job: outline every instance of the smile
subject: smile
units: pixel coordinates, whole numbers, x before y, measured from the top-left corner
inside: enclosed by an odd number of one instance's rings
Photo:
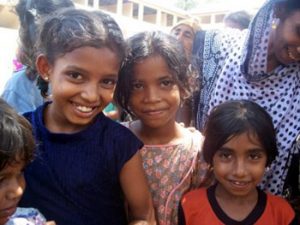
[[[94,108],[83,106],[76,106],[76,107],[79,111],[87,113],[92,111],[93,109]]]
[[[240,181],[230,180],[231,185],[236,189],[236,188],[239,189],[243,189],[247,187],[250,183],[251,182],[245,181]]]
[[[295,56],[292,52],[290,46],[289,48],[288,46],[287,51],[289,58],[291,58],[291,59],[296,61],[300,60],[300,57]]]
[[[75,105],[76,110],[77,110],[82,113],[90,113],[99,106],[91,106],[93,107],[89,106],[79,105],[80,104],[73,103],[74,107]]]
[[[248,184],[250,182],[240,181],[232,181],[230,182],[236,185],[243,186]]]

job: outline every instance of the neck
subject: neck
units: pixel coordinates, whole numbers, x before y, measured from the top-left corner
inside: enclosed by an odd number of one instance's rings
[[[142,123],[138,120],[139,121],[134,121],[131,126],[131,128],[136,135],[142,140],[144,144],[149,145],[162,145],[176,143],[181,139],[182,139],[184,135],[183,136],[184,129],[183,127],[175,122],[168,126],[161,127],[155,128],[149,127]]]
[[[256,189],[255,189],[247,195],[245,196],[240,196],[232,195],[231,193],[227,192],[225,188],[223,188],[221,184],[217,184],[216,192],[215,193],[217,202],[226,215],[233,219],[237,221],[241,221],[243,220],[252,212],[256,205],[258,200],[258,193]]]

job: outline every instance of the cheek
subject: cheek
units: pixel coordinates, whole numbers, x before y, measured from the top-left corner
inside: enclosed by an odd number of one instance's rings
[[[20,178],[19,183],[20,186],[24,191],[26,187],[26,182],[23,174]]]
[[[136,97],[130,97],[130,99],[128,103],[128,106],[131,111],[135,114],[136,114],[136,111],[139,105],[140,104],[137,104],[138,99],[137,101]]]
[[[225,163],[218,161],[220,160],[214,159],[213,160],[213,171],[216,177],[220,177],[224,176],[228,173],[230,172],[231,168],[231,167],[230,163]]]

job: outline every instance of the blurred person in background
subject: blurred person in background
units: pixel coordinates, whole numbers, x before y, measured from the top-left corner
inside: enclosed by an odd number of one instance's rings
[[[247,11],[243,10],[239,11],[232,12],[226,15],[223,21],[224,21],[224,25],[227,27],[229,27],[241,30],[247,29],[249,25],[251,20],[251,16]]]
[[[194,84],[197,84],[196,79],[197,74],[194,70],[191,65],[193,44],[196,33],[201,30],[198,20],[194,18],[185,19],[180,21],[171,29],[170,34],[174,36],[178,40],[181,42],[184,48],[187,60],[190,65],[187,70],[192,70],[187,74],[190,74],[189,81],[189,85],[193,86],[193,90],[197,91],[199,87]],[[195,110],[192,110],[194,103],[192,100],[192,97],[185,100],[181,105],[177,113],[177,117],[176,118],[177,122],[184,123],[185,126],[194,126],[193,117],[192,112]]]
[[[19,33],[19,44],[17,52],[17,57],[14,61],[16,69],[11,78],[7,82],[1,97],[20,114],[34,110],[39,106],[43,104],[44,100],[37,86],[37,72],[35,68],[35,45],[38,33],[37,28],[41,18],[59,9],[66,7],[74,7],[74,3],[70,0],[20,0],[16,6],[15,10],[18,16],[20,24]]]

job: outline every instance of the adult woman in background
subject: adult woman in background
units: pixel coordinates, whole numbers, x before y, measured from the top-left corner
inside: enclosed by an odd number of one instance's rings
[[[179,21],[176,25],[171,28],[170,34],[174,36],[178,40],[180,41],[184,48],[185,54],[189,64],[191,63],[192,59],[192,50],[195,36],[197,32],[201,30],[198,20],[194,18],[190,18]],[[184,123],[185,126],[195,126],[193,119],[194,116],[192,115],[194,104],[191,97],[187,98],[180,107],[177,113],[176,120],[178,122]],[[188,77],[189,75],[189,83],[191,87],[191,90],[194,90],[197,94],[198,88],[196,80],[197,74],[193,71],[191,66],[189,66]]]
[[[261,186],[265,189],[275,194],[284,194],[284,187],[290,186],[290,180],[285,183],[292,159],[297,163],[292,165],[299,170],[297,157],[299,149],[296,144],[296,139],[300,132],[300,19],[300,0],[270,0],[261,8],[251,23],[249,29],[242,32],[233,29],[229,29],[222,32],[210,31],[197,34],[194,45],[194,50],[197,65],[200,70],[200,81],[202,85],[197,112],[197,128],[201,130],[212,107],[224,101],[236,99],[246,99],[254,101],[266,109],[272,117],[277,133],[279,155],[267,171]],[[298,190],[296,186],[292,194],[297,194]]]

